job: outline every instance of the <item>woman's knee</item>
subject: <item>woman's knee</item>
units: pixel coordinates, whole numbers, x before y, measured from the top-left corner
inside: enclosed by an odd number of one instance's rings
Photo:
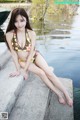
[[[49,66],[49,72],[50,70],[53,74],[54,68],[51,66]]]
[[[53,75],[53,70],[49,69],[46,73],[46,74],[48,77],[52,77]]]
[[[43,70],[39,70],[38,73],[39,76],[45,76],[45,72]]]

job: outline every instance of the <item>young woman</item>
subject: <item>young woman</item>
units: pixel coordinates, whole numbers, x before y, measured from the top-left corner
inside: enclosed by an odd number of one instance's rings
[[[71,106],[73,105],[73,102],[65,88],[61,83],[60,81],[53,72],[52,68],[49,66],[48,65],[40,53],[35,49],[35,45],[36,35],[34,31],[32,29],[30,25],[28,16],[26,12],[23,8],[17,8],[12,11],[11,16],[8,27],[7,26],[6,35],[6,40],[8,47],[9,48],[14,62],[16,67],[16,72],[10,74],[10,77],[19,76],[22,72],[24,79],[27,79],[28,77],[28,71],[30,71],[38,75],[52,91],[56,93],[59,99],[59,102],[63,104],[67,103],[66,102],[67,100],[68,105]],[[63,93],[66,99],[66,101],[65,100],[60,93],[59,90]],[[23,70],[21,73],[21,69]]]

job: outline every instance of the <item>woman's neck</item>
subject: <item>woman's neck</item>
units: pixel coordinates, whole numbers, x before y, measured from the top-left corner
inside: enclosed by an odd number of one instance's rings
[[[21,33],[25,33],[26,29],[20,30],[17,29],[17,32],[23,34]]]

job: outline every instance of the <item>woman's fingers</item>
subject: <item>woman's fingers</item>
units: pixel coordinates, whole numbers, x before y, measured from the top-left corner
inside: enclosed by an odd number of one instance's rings
[[[21,75],[20,74],[19,71],[16,75],[17,76]]]
[[[16,74],[12,73],[8,76],[10,77],[14,77],[15,75]]]
[[[19,72],[16,72],[12,73],[8,76],[11,77],[19,76],[21,74]]]
[[[16,72],[12,73],[8,76],[11,77],[16,77],[20,75],[20,73],[19,72]],[[24,73],[23,76],[25,81],[26,80],[28,79],[28,73]]]

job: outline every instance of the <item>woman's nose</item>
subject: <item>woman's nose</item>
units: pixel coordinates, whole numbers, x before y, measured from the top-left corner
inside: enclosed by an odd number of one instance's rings
[[[18,26],[21,27],[21,22],[18,22]]]

